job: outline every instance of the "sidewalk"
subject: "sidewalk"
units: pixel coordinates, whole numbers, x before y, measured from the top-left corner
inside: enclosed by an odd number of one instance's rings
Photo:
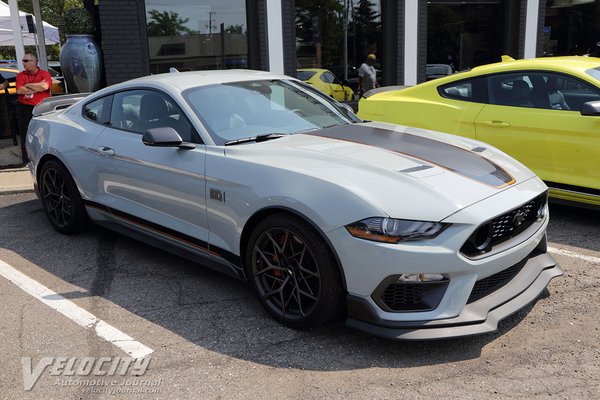
[[[33,192],[33,184],[29,170],[24,167],[22,168],[4,169],[0,169],[0,195],[9,194]]]

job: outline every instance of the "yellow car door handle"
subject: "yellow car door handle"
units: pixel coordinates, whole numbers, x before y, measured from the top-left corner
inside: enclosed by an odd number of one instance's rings
[[[487,126],[500,127],[510,127],[510,123],[505,121],[495,120],[486,120],[488,121],[483,121],[483,124]]]

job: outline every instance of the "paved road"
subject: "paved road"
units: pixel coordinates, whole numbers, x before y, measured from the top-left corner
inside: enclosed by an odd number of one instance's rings
[[[100,228],[72,237],[56,234],[46,220],[39,202],[30,194],[0,196],[0,260],[56,293],[44,292],[37,297],[50,303],[64,297],[80,312],[89,313],[152,351],[149,363],[142,376],[134,376],[131,369],[102,376],[83,373],[85,357],[107,358],[106,366],[127,361],[119,342],[99,338],[97,327],[84,327],[41,302],[0,275],[0,398],[5,399],[94,399],[98,398],[247,399],[269,398],[330,399],[600,399],[600,212],[553,206],[549,232],[550,244],[566,275],[553,281],[546,292],[536,303],[503,322],[498,333],[475,337],[419,343],[386,341],[338,326],[309,331],[295,331],[278,325],[265,314],[246,285],[154,248]],[[43,368],[45,359],[54,363],[39,372],[39,379],[26,391],[23,367],[34,376],[36,367]],[[65,375],[65,364],[71,361],[73,375]],[[67,357],[62,365],[54,357]]]

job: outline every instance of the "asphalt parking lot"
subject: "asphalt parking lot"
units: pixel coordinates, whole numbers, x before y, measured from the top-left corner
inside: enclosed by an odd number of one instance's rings
[[[458,339],[423,342],[394,342],[370,336],[339,326],[301,332],[282,327],[266,315],[247,286],[222,275],[115,233],[98,228],[74,237],[57,234],[47,222],[40,204],[33,194],[0,195],[0,271],[25,275],[21,288],[0,273],[0,399],[115,399],[122,398],[195,399],[323,399],[600,399],[600,212],[552,205],[549,235],[551,251],[566,273],[553,281],[538,301],[501,323],[498,333]],[[148,365],[136,365],[128,355],[145,353]]]

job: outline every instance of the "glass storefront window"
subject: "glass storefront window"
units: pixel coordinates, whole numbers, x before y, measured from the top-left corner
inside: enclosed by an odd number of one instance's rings
[[[598,19],[600,15],[600,1],[590,0],[546,0],[545,21],[543,33],[543,55],[548,56],[583,55],[600,56],[600,33],[598,29]]]
[[[452,71],[459,71],[469,69],[479,65],[500,61],[500,56],[505,54],[518,58],[518,41],[520,9],[520,2],[512,0],[496,1],[489,0],[483,1],[477,0],[457,1],[433,0],[428,3],[427,64],[431,65],[436,64],[438,70],[443,66],[449,66]],[[428,80],[440,76],[433,74],[427,74]]]
[[[172,66],[180,71],[216,69],[248,68],[248,50],[247,27],[245,0],[146,0],[146,17],[151,73],[168,72]]]
[[[365,60],[368,54],[375,54],[377,58],[376,68],[378,73],[378,79],[382,80],[380,67],[383,54],[382,55],[381,4],[380,0],[296,0],[296,47],[297,65],[299,69],[308,68],[320,68],[330,70],[340,80],[348,79],[350,87],[355,91],[358,84],[358,69]],[[346,52],[346,62],[343,61]],[[346,51],[343,50],[346,42]]]

